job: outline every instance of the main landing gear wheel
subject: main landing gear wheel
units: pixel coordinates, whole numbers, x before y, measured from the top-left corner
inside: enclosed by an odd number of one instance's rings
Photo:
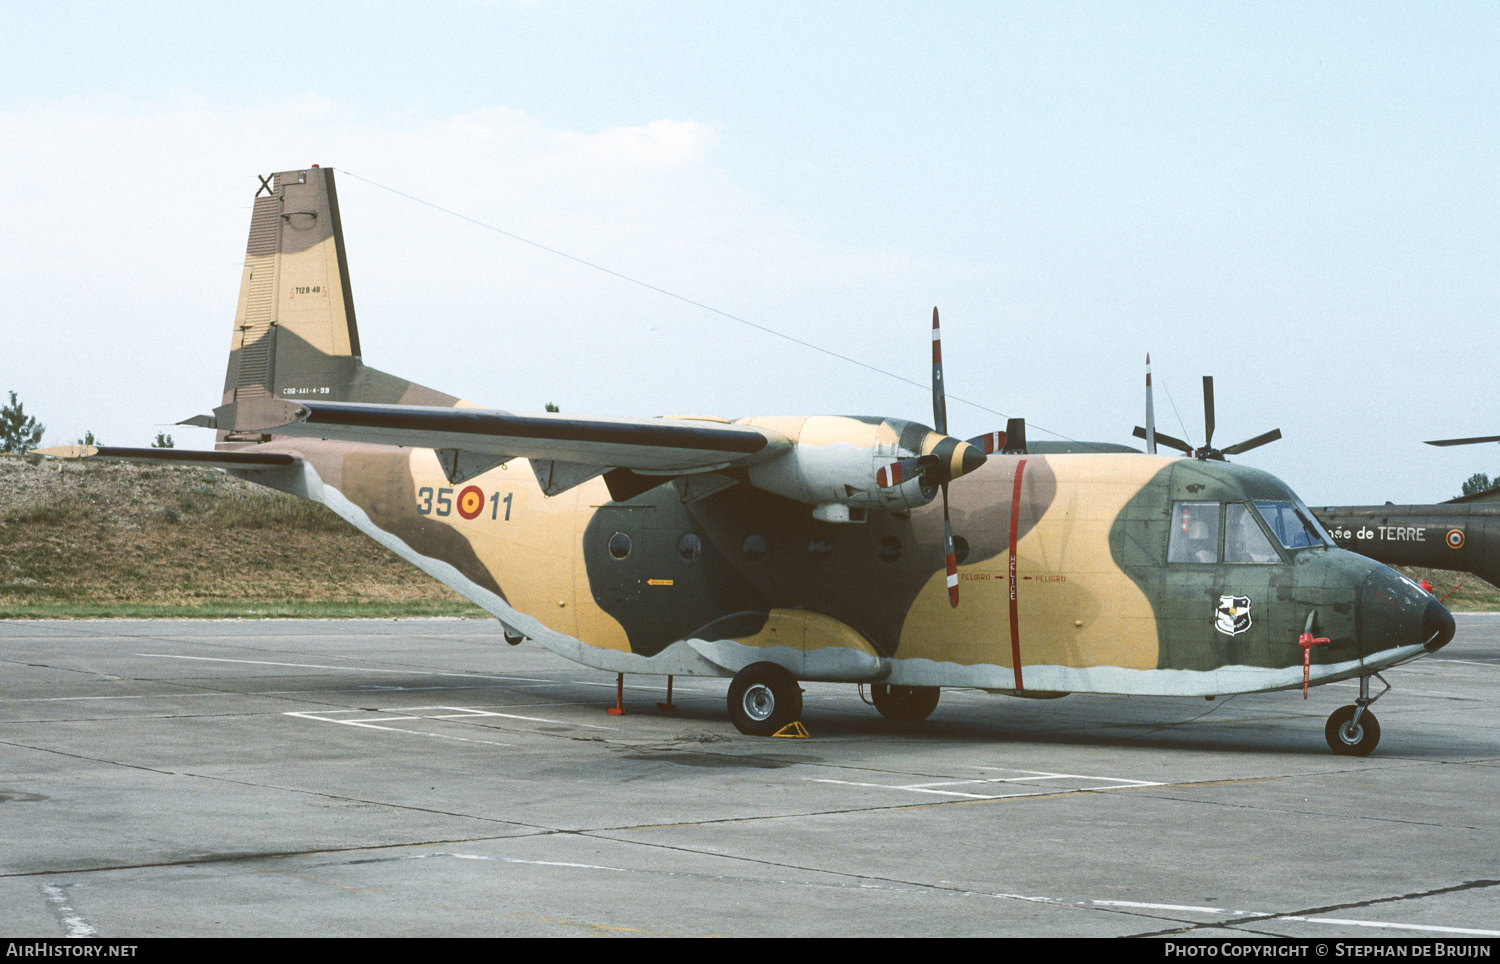
[[[903,722],[918,722],[926,719],[933,713],[939,702],[940,691],[938,687],[873,684],[871,688],[871,699],[882,716],[891,720]]]
[[[786,670],[776,664],[761,662],[745,667],[734,677],[728,692],[728,709],[731,720],[740,732],[754,736],[770,736],[786,725],[799,719],[802,711],[802,691],[795,678]]]
[[[1331,714],[1325,726],[1325,738],[1333,752],[1340,755],[1367,756],[1374,750],[1380,739],[1380,728],[1375,715],[1367,709],[1358,714],[1359,707],[1351,705],[1339,708]]]

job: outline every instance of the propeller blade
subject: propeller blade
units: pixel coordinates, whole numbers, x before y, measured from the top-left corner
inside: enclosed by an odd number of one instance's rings
[[[958,606],[959,597],[957,567],[956,556],[949,514],[947,484],[942,484],[942,493],[944,520],[944,543],[946,578],[950,607],[954,608]]]
[[[1003,450],[1007,440],[1007,434],[1002,431],[995,431],[967,440],[968,444],[973,445],[987,456]]]
[[[1488,437],[1481,437],[1435,440],[1425,442],[1425,444],[1436,446],[1446,446],[1463,445],[1494,442],[1500,442],[1500,436],[1490,436]]]
[[[1222,450],[1223,455],[1237,455],[1273,441],[1280,439],[1282,435],[1280,429],[1275,429]]]
[[[1206,435],[1204,448],[1211,451],[1215,425],[1214,408],[1213,376],[1203,376],[1204,405],[1205,409],[1205,429]]]
[[[934,420],[934,428],[939,434],[948,435],[945,393],[943,379],[940,332],[938,310],[935,306],[933,312],[932,335],[933,366],[932,381]]]
[[[876,485],[881,488],[894,487],[917,477],[927,470],[939,464],[940,458],[934,454],[901,460],[882,467],[876,472]]]
[[[1148,454],[1157,454],[1157,437],[1155,429],[1154,412],[1154,406],[1150,357],[1148,352],[1146,356],[1146,424],[1143,436],[1146,442],[1146,450]]]
[[[1192,454],[1194,450],[1190,444],[1167,434],[1156,432],[1155,437],[1156,441],[1159,446],[1163,445],[1181,451],[1186,454]],[[1133,432],[1133,437],[1148,439],[1147,429],[1137,426]]]

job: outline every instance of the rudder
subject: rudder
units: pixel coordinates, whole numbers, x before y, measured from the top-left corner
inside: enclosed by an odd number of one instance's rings
[[[452,406],[459,400],[363,365],[332,168],[315,167],[262,177],[256,194],[226,376],[222,408],[216,411],[220,428],[230,429],[242,401],[254,405],[268,399],[376,402]]]

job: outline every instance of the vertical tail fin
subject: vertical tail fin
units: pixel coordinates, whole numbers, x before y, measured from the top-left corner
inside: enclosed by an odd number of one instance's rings
[[[273,400],[314,399],[454,406],[458,399],[369,368],[363,364],[332,168],[313,168],[261,177],[254,204],[222,405],[215,413],[222,441],[259,441],[260,436],[237,436],[232,432],[241,404],[255,407]]]

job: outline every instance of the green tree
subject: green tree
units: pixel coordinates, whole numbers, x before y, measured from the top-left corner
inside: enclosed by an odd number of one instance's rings
[[[83,437],[77,440],[76,445],[95,446],[99,444],[92,431],[87,431]]]
[[[559,407],[551,402],[547,402],[544,410],[549,413],[556,413],[560,412]]]
[[[24,414],[22,403],[18,402],[16,392],[10,391],[10,405],[0,407],[0,452],[24,453],[39,444],[44,431],[44,426],[38,423],[34,417],[29,417]]]
[[[159,432],[151,447],[156,448],[167,449],[174,448],[174,442],[171,436],[167,434]]]
[[[1462,484],[1462,495],[1466,496],[1475,495],[1489,490],[1495,485],[1486,473],[1476,473]]]

